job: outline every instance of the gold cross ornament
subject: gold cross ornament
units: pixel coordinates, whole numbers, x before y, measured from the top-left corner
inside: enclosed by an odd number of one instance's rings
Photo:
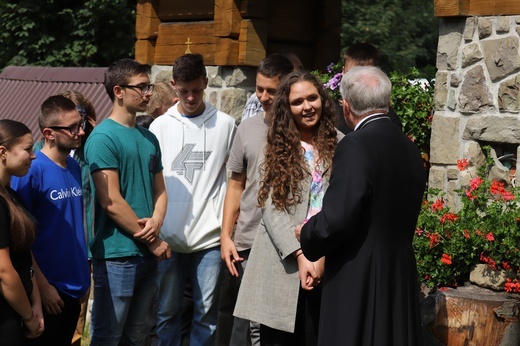
[[[191,54],[190,45],[193,43],[190,40],[189,36],[187,40],[185,43],[187,46],[187,50],[186,48],[185,54]]]

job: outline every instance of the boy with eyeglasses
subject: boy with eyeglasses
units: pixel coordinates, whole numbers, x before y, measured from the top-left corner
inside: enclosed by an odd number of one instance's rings
[[[90,276],[84,232],[82,186],[80,166],[69,154],[71,150],[79,148],[84,133],[84,122],[74,103],[62,95],[50,96],[42,103],[39,125],[44,138],[44,146],[36,155],[28,174],[20,178],[14,177],[11,181],[11,187],[18,192],[23,199],[29,212],[36,218],[38,225],[37,237],[32,249],[35,261],[33,265],[41,296],[44,316],[44,333],[38,338],[31,340],[30,345],[70,345],[79,316],[81,300],[86,296],[90,286]]]
[[[89,166],[96,192],[95,211],[95,236],[90,245],[92,255],[94,286],[91,345],[141,345],[150,328],[149,321],[150,312],[156,292],[157,260],[170,258],[169,245],[157,237],[166,212],[167,201],[161,163],[161,151],[156,137],[148,130],[136,124],[136,113],[145,111],[153,88],[148,75],[150,67],[129,59],[115,61],[105,72],[105,88],[113,103],[113,109],[109,117],[94,128],[85,145],[85,158]]]

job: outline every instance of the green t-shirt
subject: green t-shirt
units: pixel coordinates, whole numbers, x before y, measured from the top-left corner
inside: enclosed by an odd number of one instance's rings
[[[139,126],[131,128],[122,125],[110,119],[107,119],[93,129],[85,145],[85,158],[92,174],[97,170],[108,169],[114,169],[118,171],[121,194],[139,218],[151,217],[154,209],[153,196],[153,188],[155,175],[162,171],[161,154],[159,144],[155,136],[148,130]],[[98,259],[138,256],[150,257],[152,255],[143,244],[135,240],[132,235],[118,227],[101,207],[96,199],[95,206],[95,236],[90,245],[93,258]]]

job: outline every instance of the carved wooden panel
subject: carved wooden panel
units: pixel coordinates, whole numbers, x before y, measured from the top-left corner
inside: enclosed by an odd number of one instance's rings
[[[282,52],[295,52],[309,69],[316,68],[316,61],[323,68],[339,58],[339,33],[341,8],[339,0],[187,0],[138,0],[136,18],[136,36],[135,55],[137,60],[152,64],[162,64],[171,65],[175,58],[189,51],[203,54],[206,65],[242,65],[257,66],[267,53]]]
[[[204,55],[204,61],[206,65],[215,65],[215,58],[217,39],[213,34],[214,28],[214,21],[198,21],[196,22],[187,22],[165,23],[159,25],[158,37],[155,48],[155,63],[161,65],[171,65],[176,58],[187,53],[198,53]]]

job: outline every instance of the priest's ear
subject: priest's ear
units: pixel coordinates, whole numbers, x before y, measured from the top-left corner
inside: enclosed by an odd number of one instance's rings
[[[341,102],[343,108],[343,112],[345,119],[347,116],[347,115],[351,113],[351,109],[349,103],[346,99],[342,99]]]
[[[352,114],[349,102],[345,99],[343,99],[343,104],[342,102],[343,109],[343,113],[345,121],[348,127],[349,127],[352,129],[354,129],[356,122],[353,114]]]

